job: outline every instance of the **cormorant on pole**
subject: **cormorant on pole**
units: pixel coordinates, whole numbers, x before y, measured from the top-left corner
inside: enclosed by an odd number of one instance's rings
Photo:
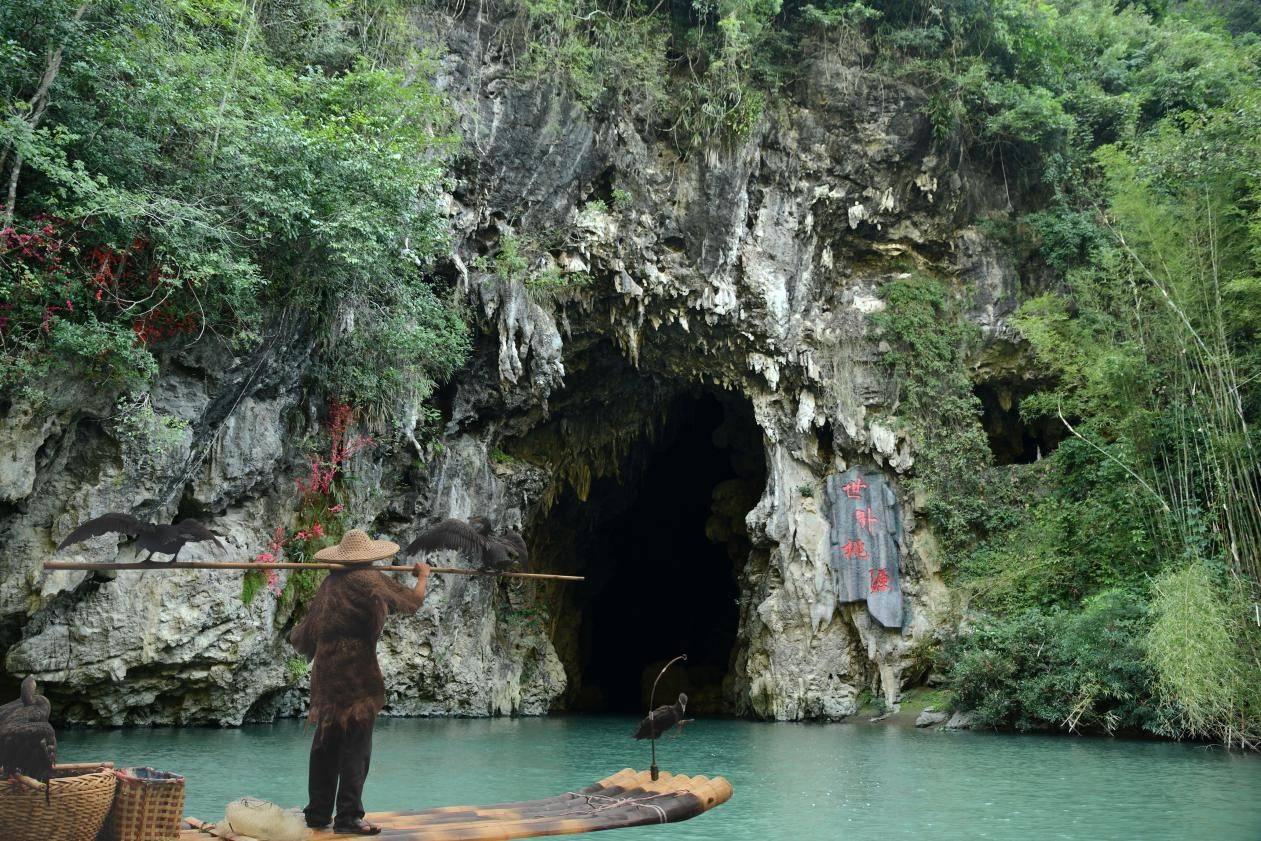
[[[658,684],[665,673],[674,663],[687,660],[687,654],[680,654],[666,663],[655,679],[649,696],[650,713],[641,723],[633,735],[635,739],[649,739],[651,751],[650,777],[655,783],[659,778],[659,769],[657,765],[655,749],[657,739],[660,734],[671,727],[681,724],[688,698],[681,692],[676,704],[650,709],[655,701],[655,694]]]
[[[489,572],[505,572],[518,563],[525,563],[528,559],[528,549],[521,535],[517,531],[507,530],[497,536],[493,535],[490,522],[486,517],[474,516],[465,521],[453,518],[443,520],[425,531],[406,546],[403,555],[410,555],[418,551],[458,550],[468,554],[479,569]]]
[[[663,705],[654,710],[640,722],[633,735],[636,740],[659,738],[665,732],[679,724],[683,719],[688,699],[686,694],[681,693],[676,703],[671,705]]]
[[[174,524],[156,524],[143,521],[127,513],[110,512],[90,520],[77,527],[57,546],[58,550],[90,538],[110,533],[121,533],[134,537],[138,548],[150,552],[144,560],[149,561],[155,553],[171,555],[170,561],[174,562],[185,544],[190,542],[211,541],[221,550],[223,546],[214,533],[201,523],[188,518]]]

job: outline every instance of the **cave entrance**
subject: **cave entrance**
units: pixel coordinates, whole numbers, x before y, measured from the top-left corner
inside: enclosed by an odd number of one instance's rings
[[[751,549],[743,520],[762,494],[766,472],[761,435],[748,402],[719,393],[700,392],[675,396],[657,435],[636,445],[619,477],[593,480],[585,502],[569,491],[548,515],[548,521],[576,526],[571,534],[574,567],[587,577],[585,584],[569,589],[560,605],[553,635],[570,679],[565,706],[576,711],[640,712],[646,707],[653,678],[668,659],[685,652],[689,661],[674,668],[658,689],[658,705],[681,691],[689,692],[689,708],[703,714],[730,712],[723,688],[736,648],[739,613],[739,576]]]
[[[973,391],[982,407],[981,422],[997,465],[1004,465],[1033,463],[1050,454],[1059,444],[1067,433],[1059,419],[1042,418],[1031,420],[1024,418],[1019,408],[1022,400],[1038,390],[1039,383],[987,381],[975,385]]]

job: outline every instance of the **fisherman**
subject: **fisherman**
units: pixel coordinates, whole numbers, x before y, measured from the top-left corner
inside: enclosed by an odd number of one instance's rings
[[[369,768],[374,720],[386,702],[384,682],[376,656],[376,645],[388,613],[414,614],[423,603],[430,569],[425,563],[415,564],[416,584],[412,589],[367,566],[397,553],[400,547],[391,541],[373,540],[360,529],[348,530],[338,545],[318,551],[314,557],[319,561],[343,564],[353,568],[332,571],[320,586],[306,616],[289,638],[296,650],[314,663],[311,679],[309,719],[316,725],[309,766],[309,802],[304,811],[308,827],[327,828],[336,809],[334,833],[376,836],[382,829],[366,821],[361,795]]]

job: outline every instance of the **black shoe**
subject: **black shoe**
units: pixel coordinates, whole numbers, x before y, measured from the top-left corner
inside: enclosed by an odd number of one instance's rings
[[[305,817],[305,823],[308,828],[320,829],[328,827],[331,822],[331,819],[318,820],[310,817]]]
[[[356,819],[352,822],[344,823],[335,823],[333,827],[334,834],[344,834],[370,836],[379,834],[383,829],[379,826],[375,825],[361,819]]]

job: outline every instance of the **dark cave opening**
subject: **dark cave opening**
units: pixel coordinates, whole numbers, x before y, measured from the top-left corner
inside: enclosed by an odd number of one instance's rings
[[[565,707],[579,711],[640,712],[646,708],[653,678],[670,658],[686,652],[688,661],[674,667],[657,691],[658,705],[686,690],[690,708],[701,713],[729,712],[723,689],[736,646],[739,615],[737,576],[751,550],[743,520],[761,494],[766,475],[761,433],[746,402],[699,391],[675,398],[659,435],[641,442],[621,478],[606,477],[593,481],[585,503],[569,492],[548,515],[548,522],[579,524],[570,537],[575,566],[588,580],[569,591],[560,606],[558,647],[571,679]]]
[[[974,393],[982,405],[981,421],[996,463],[1002,465],[1033,463],[1053,451],[1064,438],[1066,431],[1059,419],[1045,419],[1029,420],[1022,416],[1020,408],[1021,399],[1037,390],[1033,385],[994,381],[978,383],[974,387]]]

